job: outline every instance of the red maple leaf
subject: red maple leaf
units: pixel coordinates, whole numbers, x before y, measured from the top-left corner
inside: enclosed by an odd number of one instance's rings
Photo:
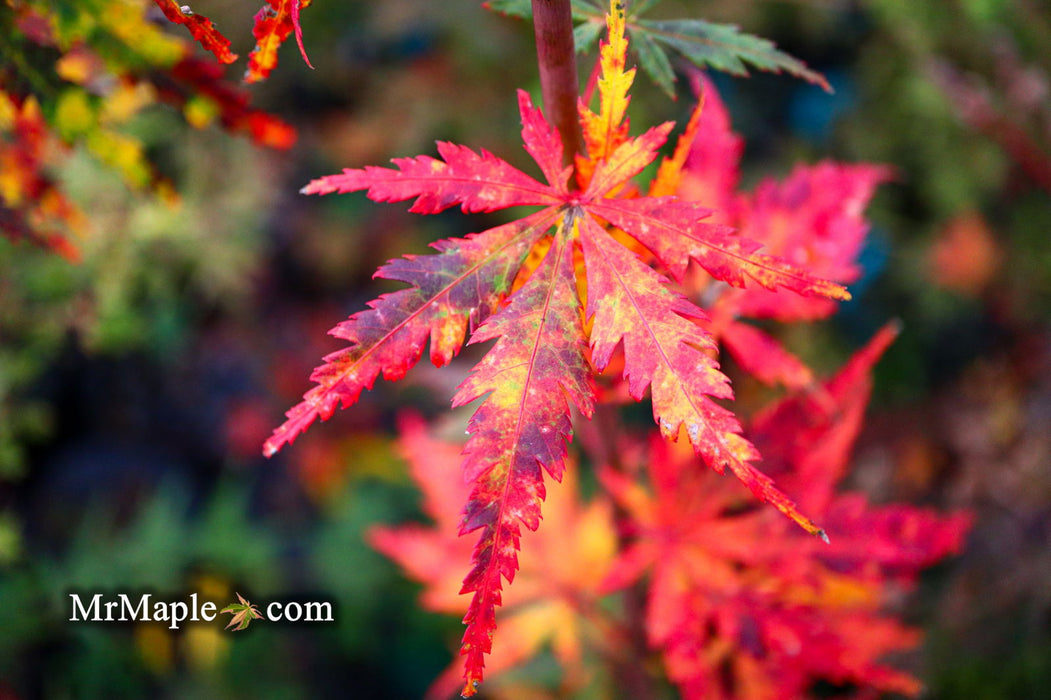
[[[256,45],[249,56],[248,66],[244,78],[245,82],[252,83],[265,80],[277,64],[277,51],[290,34],[294,33],[301,55],[308,66],[313,68],[306,53],[302,37],[302,30],[299,19],[301,9],[310,5],[311,0],[267,0],[267,4],[262,7],[254,17],[253,35],[256,40]]]
[[[682,197],[713,203],[718,221],[738,228],[745,237],[763,244],[768,250],[825,278],[842,283],[855,282],[860,272],[856,262],[870,226],[862,214],[877,186],[891,177],[891,170],[883,165],[824,162],[811,166],[797,166],[783,183],[766,177],[752,193],[737,192],[742,141],[732,130],[730,117],[713,83],[700,76],[696,83],[703,100],[699,126],[690,143],[676,191]],[[820,319],[834,312],[835,305],[818,297],[777,297],[755,287],[736,294],[735,307],[742,315],[758,318],[769,317],[786,321]]]
[[[634,541],[622,553],[607,582],[607,590],[618,590],[647,575],[648,599],[646,622],[649,643],[661,652],[666,670],[686,698],[767,699],[805,696],[815,682],[915,695],[921,688],[915,679],[882,663],[884,655],[914,646],[919,635],[883,611],[890,591],[913,583],[918,570],[959,549],[970,524],[967,514],[944,515],[904,505],[871,506],[861,494],[839,494],[833,489],[843,476],[870,392],[870,368],[896,333],[887,327],[815,394],[799,394],[771,407],[752,423],[750,432],[781,483],[805,484],[803,507],[820,517],[835,534],[830,545],[819,545],[765,510],[752,509],[739,485],[695,468],[693,457],[661,441],[653,441],[644,460],[651,485],[649,489],[623,473],[605,472],[603,481],[630,517],[626,528]]]
[[[266,80],[277,64],[277,51],[293,32],[303,60],[313,69],[304,46],[300,21],[301,9],[310,5],[311,0],[268,0],[256,14],[253,21],[253,35],[257,42],[249,56],[244,81],[250,83]],[[172,23],[186,26],[195,40],[204,48],[212,53],[219,62],[227,64],[234,62],[239,57],[230,50],[230,42],[214,25],[210,19],[192,11],[188,5],[182,5],[175,0],[153,0]]]
[[[181,5],[175,0],[154,0],[168,19],[174,23],[185,25],[195,40],[199,42],[201,46],[212,53],[219,62],[228,64],[234,62],[238,55],[231,52],[229,39],[219,32],[210,19],[191,10],[188,5]]]
[[[589,417],[595,401],[591,370],[605,370],[617,345],[624,346],[623,376],[637,401],[650,389],[655,419],[667,438],[685,433],[696,452],[719,473],[728,467],[753,491],[814,534],[824,534],[749,463],[759,456],[730,412],[710,399],[732,397],[727,380],[718,370],[712,337],[698,324],[705,312],[669,287],[673,280],[649,266],[639,253],[652,252],[660,269],[680,281],[693,260],[713,277],[739,289],[748,283],[837,299],[850,298],[840,285],[819,279],[780,258],[757,251],[761,246],[727,228],[703,222],[710,210],[674,196],[627,197],[630,181],[655,159],[673,125],[668,122],[631,139],[620,125],[631,75],[610,47],[623,47],[623,11],[610,13],[611,40],[603,49],[602,109],[598,119],[582,117],[590,157],[578,159],[580,189],[571,189],[560,138],[523,90],[518,93],[523,143],[547,182],[540,182],[491,153],[439,142],[438,156],[394,159],[395,169],[367,167],[317,179],[302,190],[310,195],[364,190],[373,201],[415,200],[409,211],[431,215],[457,205],[465,212],[489,212],[526,204],[541,208],[533,214],[472,236],[436,243],[439,255],[403,257],[380,268],[376,276],[407,282],[408,288],[380,297],[331,331],[351,345],[329,355],[310,377],[316,383],[263,447],[270,456],[319,418],[354,403],[379,375],[396,381],[418,361],[429,338],[431,359],[438,367],[452,360],[470,334],[470,342],[497,341],[452,399],[457,406],[485,397],[471,420],[463,470],[473,486],[460,527],[461,534],[482,530],[462,592],[473,592],[461,654],[466,655],[465,696],[481,681],[484,654],[489,653],[504,579],[511,583],[518,566],[520,523],[536,530],[545,493],[542,471],[561,481],[571,431],[570,404]]]
[[[677,192],[681,196],[711,203],[716,207],[715,220],[736,227],[743,235],[797,265],[806,267],[811,273],[843,284],[856,281],[861,272],[857,260],[870,227],[863,213],[877,186],[891,177],[890,169],[879,165],[824,162],[811,166],[797,166],[784,182],[764,178],[752,193],[737,191],[742,141],[732,130],[729,115],[714,85],[701,75],[695,81],[704,103],[694,118],[697,123],[681,156],[682,164],[668,185],[667,178],[658,178],[659,185]],[[787,322],[816,320],[829,316],[837,308],[833,300],[821,297],[775,294],[763,288],[729,289],[703,274],[686,280],[689,291],[708,302],[705,307],[710,317],[708,327],[743,369],[764,382],[800,389],[815,381],[809,369],[770,335],[741,319],[774,319]]]

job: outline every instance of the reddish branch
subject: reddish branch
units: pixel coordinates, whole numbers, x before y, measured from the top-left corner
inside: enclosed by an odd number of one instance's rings
[[[953,101],[962,120],[972,128],[994,140],[1032,180],[1047,191],[1051,192],[1051,159],[1046,152],[1024,128],[1014,119],[995,106],[988,90],[975,80],[969,80],[947,62],[932,62],[928,69],[935,81]]]
[[[556,127],[563,141],[565,163],[572,163],[574,155],[581,150],[581,138],[577,113],[578,82],[570,0],[532,0],[534,23],[540,78],[544,108],[548,121]]]

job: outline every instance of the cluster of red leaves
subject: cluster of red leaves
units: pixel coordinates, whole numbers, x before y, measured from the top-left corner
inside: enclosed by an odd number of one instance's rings
[[[960,549],[970,518],[900,505],[873,507],[862,494],[837,492],[862,422],[871,387],[870,369],[893,338],[896,329],[887,326],[832,378],[766,408],[746,431],[762,447],[768,469],[804,495],[801,506],[822,519],[835,534],[829,545],[807,536],[771,511],[755,508],[742,486],[700,468],[693,454],[656,437],[644,444],[625,438],[618,444],[621,466],[599,469],[605,491],[586,503],[581,502],[572,469],[544,504],[544,526],[529,538],[500,620],[501,639],[488,664],[492,676],[528,661],[550,645],[566,676],[562,686],[568,692],[590,681],[581,661],[592,651],[614,664],[631,655],[630,626],[612,594],[641,584],[646,602],[644,627],[648,643],[660,653],[667,674],[688,698],[751,700],[805,697],[816,682],[857,689],[859,698],[889,691],[913,696],[920,691],[919,681],[883,663],[888,654],[909,650],[920,636],[884,610],[889,599],[909,589],[920,569]],[[471,488],[450,475],[460,458],[459,446],[432,439],[419,419],[405,419],[399,443],[434,525],[373,529],[368,540],[425,587],[421,601],[429,611],[463,615],[468,602],[457,594],[459,563],[471,553],[471,543],[455,536],[460,501]],[[458,685],[459,666],[455,663],[431,685],[430,698],[448,697]]]
[[[244,80],[249,84],[267,79],[277,63],[277,51],[290,34],[294,32],[300,52],[307,65],[311,65],[305,50],[299,18],[301,9],[310,5],[311,0],[268,0],[254,17],[253,29],[256,45],[250,54]],[[230,51],[230,41],[215,26],[209,18],[194,13],[188,5],[182,5],[176,0],[154,0],[170,21],[186,26],[195,40],[204,48],[214,54],[218,61],[225,64],[233,63],[239,57]]]
[[[230,49],[230,41],[220,33],[209,18],[195,13],[186,5],[181,5],[174,0],[154,0],[163,12],[166,18],[174,23],[186,26],[195,40],[204,48],[213,54],[219,62],[227,64],[234,62],[238,57]]]
[[[162,195],[170,195],[170,185],[160,177],[139,141],[118,128],[142,108],[159,99],[182,111],[188,122],[199,128],[217,121],[228,131],[245,135],[261,146],[284,149],[295,143],[295,129],[273,116],[250,106],[250,93],[225,80],[222,64],[236,60],[229,43],[210,20],[171,0],[154,0],[167,19],[186,26],[192,35],[218,62],[196,56],[193,43],[166,34],[148,17],[146,0],[139,7],[116,1],[60,11],[42,0],[26,0],[13,5],[4,26],[10,25],[9,49],[15,59],[0,67],[0,133],[0,156],[4,164],[0,209],[5,236],[40,243],[74,259],[77,253],[67,233],[82,230],[85,220],[46,173],[63,155],[62,146],[81,145],[120,174],[131,187],[151,189]],[[272,0],[256,18],[255,36],[260,43],[251,56],[245,81],[263,80],[275,66],[277,46],[294,30],[302,48],[298,11],[309,2]]]
[[[296,131],[292,126],[269,114],[250,106],[250,95],[225,80],[220,65],[193,56],[188,56],[171,68],[169,74],[161,74],[154,79],[160,98],[183,110],[190,100],[205,98],[213,104],[221,123],[228,132],[244,134],[261,146],[280,149],[289,149],[296,141]]]
[[[766,178],[753,193],[740,193],[737,188],[743,140],[732,131],[728,113],[713,85],[701,80],[703,102],[697,114],[697,135],[684,162],[677,193],[684,198],[711,203],[715,209],[711,220],[733,226],[749,238],[763,244],[766,249],[825,278],[846,284],[856,281],[861,271],[856,263],[869,228],[863,212],[877,185],[891,176],[886,166],[824,162],[813,166],[797,166],[783,183]],[[687,283],[693,294],[707,300],[708,327],[742,368],[764,383],[797,389],[807,387],[814,379],[809,369],[758,327],[742,322],[742,318],[803,323],[829,317],[836,309],[834,301],[822,297],[776,294],[757,288],[729,290],[712,284],[710,279],[694,276]]]
[[[581,661],[596,654],[612,666],[631,656],[630,624],[614,593],[641,586],[646,602],[644,625],[648,644],[660,653],[666,673],[686,698],[757,700],[806,696],[818,682],[870,696],[886,691],[914,695],[921,689],[918,680],[883,663],[886,655],[914,647],[919,635],[885,611],[888,601],[910,587],[920,569],[958,550],[970,524],[966,514],[945,515],[904,505],[873,506],[860,494],[838,492],[871,390],[871,368],[897,331],[887,326],[832,378],[773,404],[757,416],[747,430],[781,483],[804,495],[800,504],[836,533],[829,545],[808,536],[768,509],[756,508],[743,487],[701,468],[691,451],[654,437],[646,443],[623,437],[617,447],[619,466],[603,465],[599,472],[605,492],[582,504],[571,469],[562,485],[545,501],[545,524],[526,541],[514,586],[509,588],[500,622],[501,639],[488,663],[491,676],[523,664],[549,646],[565,672],[562,690],[580,689],[594,680]],[[468,603],[456,593],[460,562],[470,554],[471,545],[453,534],[461,516],[457,505],[470,489],[455,474],[460,447],[432,439],[419,419],[403,421],[400,448],[423,495],[423,509],[435,524],[372,529],[368,540],[425,587],[421,599],[425,609],[462,615]],[[458,685],[459,665],[454,664],[433,684],[428,698],[448,697]]]
[[[665,439],[685,435],[694,452],[719,474],[729,468],[754,495],[768,502],[812,534],[825,534],[753,464],[760,455],[733,414],[712,399],[732,399],[732,392],[715,359],[718,335],[728,335],[748,353],[757,347],[780,366],[771,376],[793,387],[814,387],[810,371],[758,330],[735,321],[740,315],[779,316],[782,303],[789,318],[816,318],[832,311],[831,301],[850,298],[842,286],[811,273],[812,266],[843,281],[857,274],[852,262],[866,230],[860,213],[883,171],[870,167],[819,166],[795,176],[784,186],[765,185],[752,197],[710,200],[726,207],[726,223],[707,221],[712,210],[679,194],[706,148],[735,149],[728,127],[705,142],[706,112],[698,109],[644,196],[631,180],[656,159],[673,126],[667,122],[632,139],[625,116],[634,70],[625,70],[626,37],[623,8],[613,1],[608,19],[609,39],[601,48],[598,112],[579,105],[587,154],[576,154],[574,168],[564,167],[562,140],[523,91],[519,93],[523,144],[547,182],[540,182],[491,153],[439,142],[438,156],[394,159],[394,168],[367,167],[317,179],[302,189],[306,194],[363,191],[376,202],[415,200],[409,211],[432,215],[458,205],[465,212],[487,212],[523,205],[540,207],[535,213],[486,231],[433,244],[439,254],[398,258],[381,267],[376,276],[408,283],[409,287],[380,297],[330,331],[350,345],[327,356],[310,378],[316,383],[263,447],[270,456],[316,421],[352,404],[381,376],[396,381],[418,362],[429,339],[431,360],[437,367],[449,363],[466,342],[496,341],[451,399],[455,407],[483,399],[469,423],[462,470],[470,491],[458,525],[459,535],[481,531],[461,593],[473,594],[465,615],[463,695],[473,695],[494,642],[496,608],[503,603],[503,581],[512,582],[519,570],[521,525],[536,531],[546,491],[542,472],[562,481],[572,432],[571,406],[590,418],[598,398],[593,376],[607,369],[636,401],[650,393],[654,418]],[[673,656],[683,651],[672,642],[683,635],[656,627],[650,641]],[[698,289],[723,305],[710,315],[683,293]],[[726,159],[717,187],[736,182],[736,157]],[[797,293],[803,302],[786,302],[770,294],[779,289]],[[380,535],[377,544],[392,554],[399,548]],[[802,479],[794,485],[809,500],[809,484]],[[744,535],[732,546],[747,550],[749,539]],[[783,566],[792,567],[793,555],[786,549]],[[627,498],[612,479],[612,493]],[[620,581],[632,578],[620,564]],[[672,678],[686,678],[670,664]],[[440,578],[448,577],[445,557]]]
[[[23,100],[0,91],[0,230],[13,239],[25,239],[47,247],[71,260],[78,259],[77,249],[69,239],[69,234],[78,232],[83,226],[83,215],[66,197],[44,169],[49,146],[54,148],[55,144],[43,118],[38,102],[31,97]]]
[[[749,434],[762,449],[768,471],[786,488],[800,495],[800,506],[834,533],[829,545],[807,538],[768,511],[752,508],[737,485],[700,472],[688,454],[655,440],[643,458],[649,488],[625,474],[607,470],[602,476],[608,491],[625,512],[629,546],[622,551],[605,585],[608,591],[646,582],[646,630],[649,643],[661,652],[666,671],[686,698],[755,699],[806,697],[819,681],[866,697],[889,691],[915,696],[921,687],[916,679],[882,663],[887,654],[912,648],[920,637],[882,609],[895,594],[908,589],[920,569],[960,549],[970,521],[964,514],[945,515],[904,505],[872,506],[861,494],[837,493],[869,397],[871,366],[895,334],[894,328],[885,328],[832,379],[767,408],[751,424]]]

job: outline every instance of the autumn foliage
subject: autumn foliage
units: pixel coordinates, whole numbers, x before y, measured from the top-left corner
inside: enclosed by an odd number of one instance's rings
[[[157,104],[176,109],[195,129],[217,124],[266,148],[288,149],[297,140],[294,128],[275,117],[251,106],[249,93],[226,79],[223,66],[239,59],[230,49],[231,42],[210,19],[173,0],[83,2],[62,7],[40,0],[8,0],[0,18],[0,28],[5,38],[5,62],[0,68],[0,213],[3,235],[48,247],[70,259],[78,258],[77,239],[86,234],[87,218],[68,198],[50,173],[72,148],[81,147],[118,174],[130,188],[151,191],[168,200],[174,196],[171,186],[158,171],[142,141],[124,129],[138,115]],[[294,32],[302,50],[299,10],[310,2],[271,0],[255,16],[253,34],[257,41],[244,75],[246,84],[264,80],[276,64],[278,47]],[[170,22],[184,26],[192,39],[211,54],[207,59],[197,54],[194,43],[169,30]]]
[[[919,694],[919,681],[886,659],[917,644],[919,634],[898,620],[888,606],[895,593],[910,589],[922,568],[960,549],[969,517],[896,504],[878,504],[843,488],[871,390],[873,367],[898,332],[891,322],[826,379],[779,341],[776,324],[814,322],[832,315],[860,275],[858,260],[869,228],[863,212],[877,187],[893,175],[881,165],[825,162],[797,168],[781,181],[766,179],[747,193],[738,187],[742,143],[714,86],[698,72],[693,78],[698,103],[687,123],[633,130],[627,116],[634,79],[629,36],[646,70],[669,92],[673,72],[652,37],[682,30],[674,49],[736,72],[745,60],[763,69],[788,71],[827,87],[823,77],[761,40],[718,25],[635,21],[616,0],[609,4],[596,70],[597,98],[578,101],[583,153],[565,153],[562,136],[524,89],[517,93],[523,147],[536,166],[532,175],[487,150],[439,141],[436,155],[395,158],[391,167],[359,166],[315,179],[301,190],[310,196],[362,192],[374,202],[410,202],[411,213],[515,211],[490,229],[432,243],[435,253],[391,259],[374,276],[406,285],[373,301],[329,331],[346,345],[323,358],[306,393],[262,447],[268,458],[373,388],[378,379],[401,380],[426,353],[435,367],[450,365],[466,345],[488,343],[488,349],[449,399],[454,408],[476,403],[465,444],[437,440],[419,417],[403,416],[399,443],[433,524],[372,528],[368,540],[423,585],[423,606],[463,617],[462,657],[433,684],[431,697],[475,694],[483,678],[520,666],[549,647],[562,668],[564,693],[584,689],[601,673],[631,696],[660,675],[689,698],[764,699],[807,696],[819,685],[868,697],[881,692]],[[129,187],[173,195],[141,144],[121,128],[150,105],[167,104],[198,129],[215,124],[269,148],[290,148],[297,137],[290,125],[251,106],[248,92],[225,79],[224,66],[240,60],[212,20],[173,0],[133,3],[103,2],[105,13],[61,14],[41,0],[10,0],[1,26],[19,52],[41,59],[43,68],[0,67],[0,223],[6,236],[42,245],[74,260],[86,220],[49,171],[70,148],[82,147],[122,175]],[[299,15],[311,0],[267,0],[251,19],[254,42],[241,82],[259,83],[274,71],[279,48],[293,35],[308,66]],[[769,389],[770,403],[738,416],[722,357]],[[625,419],[621,407],[649,400],[653,423],[642,429]],[[229,624],[243,630],[257,612],[240,595]],[[492,2],[511,15],[527,13],[521,1]],[[577,3],[588,22],[596,2]],[[699,54],[696,43],[723,47]]]
[[[459,592],[472,595],[465,611],[463,695],[474,695],[490,652],[498,669],[528,656],[547,638],[565,662],[579,657],[580,641],[554,629],[611,590],[648,582],[647,640],[662,654],[669,677],[690,697],[782,697],[803,692],[816,680],[912,693],[919,688],[911,678],[879,665],[880,656],[912,644],[915,636],[879,614],[883,588],[958,547],[966,521],[908,509],[870,509],[860,497],[834,496],[868,393],[868,370],[895,333],[886,329],[835,378],[823,384],[775,339],[742,319],[812,320],[831,314],[858,273],[855,262],[867,229],[861,211],[886,172],[880,167],[827,164],[797,170],[785,183],[765,183],[750,195],[735,192],[740,145],[711,86],[668,157],[659,156],[675,125],[668,122],[631,137],[626,111],[635,71],[627,68],[624,8],[614,3],[607,18],[608,38],[601,47],[597,111],[580,102],[580,122],[587,150],[566,167],[561,138],[525,92],[518,93],[523,145],[544,178],[539,181],[494,154],[442,141],[436,157],[397,158],[393,168],[349,168],[303,187],[304,194],[362,192],[379,202],[414,200],[409,211],[432,215],[458,205],[466,214],[532,205],[537,211],[482,232],[433,244],[438,254],[394,259],[375,274],[409,286],[381,297],[330,331],[350,345],[327,356],[312,376],[313,386],[264,446],[270,456],[316,421],[352,404],[381,377],[397,381],[418,362],[426,347],[435,366],[447,365],[466,343],[495,342],[452,397],[453,407],[481,400],[469,424],[461,465],[466,488],[438,483],[450,470],[433,457],[413,461],[437,524],[479,535]],[[523,586],[533,602],[564,599],[549,631],[520,638],[501,656],[495,609],[516,598],[523,530],[538,530],[547,490],[543,474],[563,482],[576,411],[585,418],[622,397],[641,402],[648,394],[660,436],[685,443],[716,473],[729,469],[749,490],[803,527],[799,531],[742,498],[737,485],[704,474],[691,455],[653,440],[609,448],[632,455],[630,462],[597,465],[608,495],[594,502],[595,514],[620,512],[617,543],[594,541],[609,557],[551,588]],[[377,532],[373,542],[428,585],[427,603],[440,610],[458,610],[447,588],[456,560],[468,561],[463,545],[435,532],[410,529]],[[720,342],[756,377],[792,391],[782,403],[756,418],[751,432],[720,401],[734,398],[716,359]],[[657,174],[647,187],[633,180],[659,158]],[[561,543],[573,534],[548,524],[539,531]],[[560,566],[549,560],[529,576],[538,582]],[[536,546],[557,558],[568,554],[553,544]],[[826,529],[835,523],[836,544],[827,545]],[[580,506],[568,506],[567,519],[582,518]],[[796,421],[808,440],[787,431]],[[753,466],[766,453],[766,474]],[[410,440],[424,440],[417,425]]]
[[[597,467],[604,491],[584,501],[572,469],[545,502],[544,526],[524,542],[519,572],[504,601],[506,611],[488,668],[494,674],[523,664],[549,645],[565,673],[565,691],[580,690],[590,679],[583,659],[598,655],[614,669],[632,649],[632,625],[624,607],[609,604],[627,591],[643,590],[646,644],[659,654],[666,673],[686,698],[802,698],[820,681],[842,688],[917,694],[919,681],[883,662],[886,654],[914,647],[919,635],[883,610],[892,591],[909,589],[919,569],[959,549],[969,523],[967,515],[941,516],[930,510],[901,505],[874,506],[862,494],[838,492],[871,390],[871,368],[897,332],[888,325],[832,378],[770,405],[751,421],[746,431],[762,447],[768,468],[784,486],[804,495],[801,505],[834,532],[829,545],[810,537],[769,509],[758,507],[741,485],[701,468],[691,450],[659,438],[621,437],[612,453],[620,456]],[[451,533],[459,518],[458,498],[466,497],[469,487],[448,478],[460,458],[458,446],[433,439],[419,419],[405,419],[400,445],[434,525],[373,529],[370,543],[399,563],[410,576],[424,584],[421,604],[435,611],[462,615],[467,602],[453,593],[459,577],[456,562],[467,556],[471,545]],[[457,685],[458,664],[454,664],[432,686],[430,697],[447,697]]]

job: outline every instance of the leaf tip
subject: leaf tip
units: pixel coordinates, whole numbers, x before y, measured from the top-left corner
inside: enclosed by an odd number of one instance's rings
[[[831,543],[825,530],[817,525],[810,519],[803,515],[795,508],[794,504],[789,504],[788,508],[783,507],[784,504],[774,503],[775,507],[810,534],[820,539],[827,544]]]
[[[834,282],[824,281],[819,281],[819,285],[817,292],[821,295],[834,300],[844,302],[852,300],[852,294],[843,286]]]
[[[300,188],[299,193],[304,195],[321,194],[327,194],[331,192],[331,189],[327,188],[323,178],[319,178],[311,181],[301,188]]]
[[[302,27],[300,23],[300,12],[302,8],[302,0],[296,0],[292,3],[291,12],[291,17],[294,29],[295,36],[300,53],[306,65],[314,71],[314,67],[309,58],[305,49],[302,32]]]
[[[272,458],[280,449],[280,444],[272,437],[264,443],[262,452],[265,458]]]

